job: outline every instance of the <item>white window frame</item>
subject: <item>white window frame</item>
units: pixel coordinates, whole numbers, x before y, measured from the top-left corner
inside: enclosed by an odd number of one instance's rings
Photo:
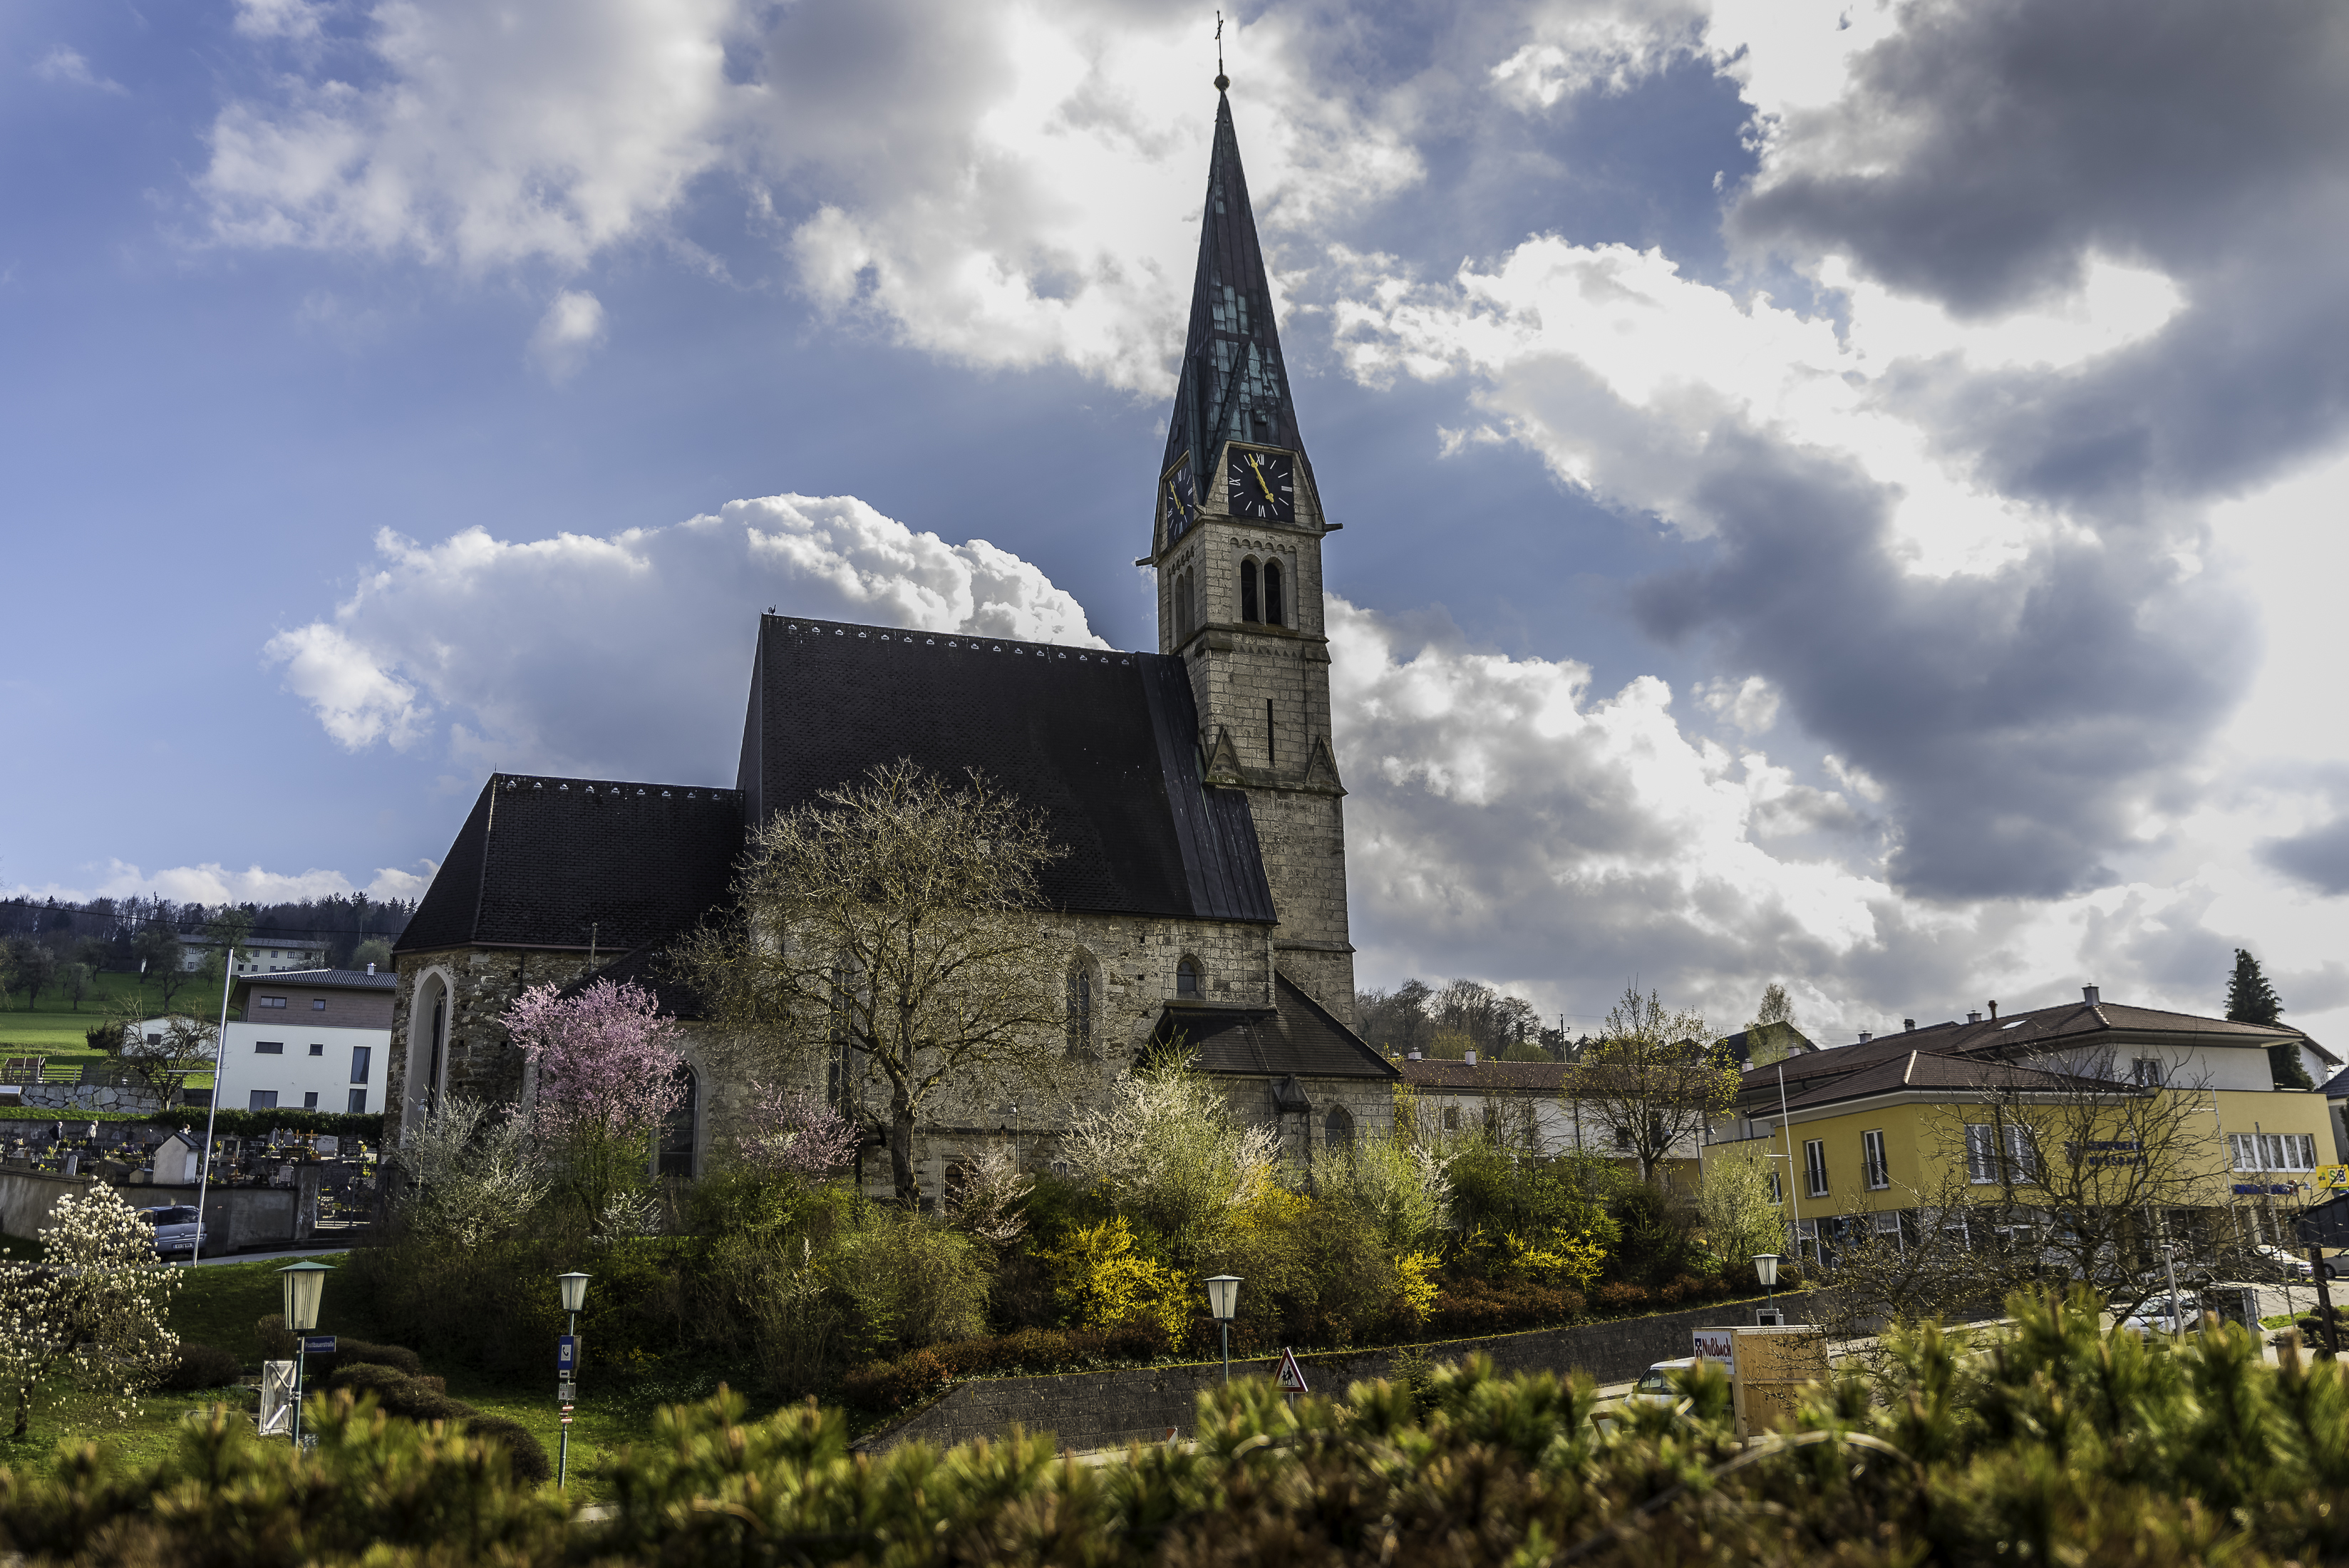
[[[1866,1186],[1869,1190],[1883,1190],[1889,1189],[1889,1167],[1882,1131],[1878,1129],[1863,1131],[1863,1160]]]
[[[2138,1086],[2158,1088],[2165,1086],[2167,1075],[2166,1064],[2160,1057],[2138,1057],[2132,1060],[2132,1082]]]
[[[1967,1124],[1965,1129],[1969,1184],[1973,1185],[1997,1185],[2001,1179],[1997,1135],[1998,1129],[1995,1124]]]
[[[2311,1173],[2317,1168],[2315,1139],[2309,1134],[2230,1134],[2232,1171],[2251,1173]]]
[[[1830,1190],[1826,1158],[1824,1139],[1810,1139],[1805,1141],[1805,1163],[1806,1197],[1822,1198],[1829,1196]]]
[[[2040,1168],[2035,1145],[2030,1127],[2018,1124],[2009,1124],[2006,1128],[2007,1157],[2013,1181],[2025,1184],[2038,1182],[2040,1176]]]

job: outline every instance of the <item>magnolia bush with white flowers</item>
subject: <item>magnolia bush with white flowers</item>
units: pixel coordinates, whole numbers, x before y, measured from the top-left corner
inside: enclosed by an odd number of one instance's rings
[[[0,1389],[14,1398],[14,1438],[24,1439],[36,1407],[73,1387],[112,1400],[119,1418],[134,1413],[139,1395],[155,1385],[173,1364],[179,1341],[167,1326],[168,1303],[181,1277],[156,1256],[153,1229],[110,1188],[61,1198],[40,1233],[43,1255],[39,1261],[0,1260]]]

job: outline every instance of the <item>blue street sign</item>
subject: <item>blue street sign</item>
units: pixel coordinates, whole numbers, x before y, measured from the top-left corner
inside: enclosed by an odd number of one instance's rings
[[[336,1337],[332,1335],[311,1335],[303,1337],[302,1347],[305,1355],[334,1355],[336,1348]]]
[[[574,1336],[569,1334],[558,1335],[558,1372],[568,1375],[575,1368],[576,1343]]]

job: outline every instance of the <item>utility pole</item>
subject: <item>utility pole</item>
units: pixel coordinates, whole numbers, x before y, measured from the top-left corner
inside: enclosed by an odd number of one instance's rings
[[[205,1228],[205,1210],[213,1144],[213,1132],[222,1093],[225,1062],[225,1030],[230,995],[235,971],[235,949],[232,944],[226,951],[220,1019],[215,1043],[215,1075],[208,1109],[205,1140],[200,1168],[198,1211],[190,1258],[191,1267],[200,1260]]]

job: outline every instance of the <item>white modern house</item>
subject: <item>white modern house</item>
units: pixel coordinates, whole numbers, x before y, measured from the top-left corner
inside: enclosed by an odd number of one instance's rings
[[[240,975],[231,999],[241,1016],[228,1025],[216,1082],[217,1104],[226,1107],[260,1109],[286,1108],[343,1113],[372,1113],[386,1109],[383,1089],[397,977],[366,971],[319,969]]]
[[[236,948],[237,974],[311,971],[322,964],[329,946],[325,940],[279,937],[265,932],[254,934]],[[182,935],[181,950],[182,970],[191,972],[201,969],[218,943],[210,936]]]

